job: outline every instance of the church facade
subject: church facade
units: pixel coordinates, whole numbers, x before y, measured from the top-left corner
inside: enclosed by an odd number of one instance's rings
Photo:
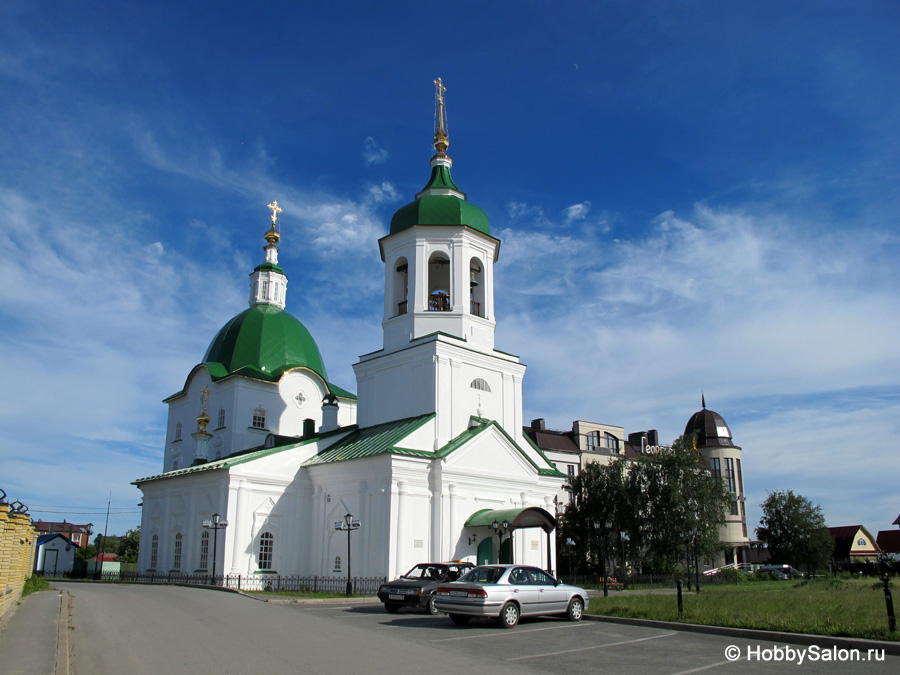
[[[250,274],[250,306],[224,325],[180,391],[166,399],[169,411],[163,473],[134,481],[143,494],[139,571],[255,575],[346,576],[349,563],[355,576],[390,577],[428,560],[467,560],[477,563],[515,561],[555,569],[554,501],[566,477],[522,431],[522,382],[526,368],[517,357],[495,350],[494,267],[501,243],[491,235],[487,216],[452,181],[442,86],[436,81],[438,120],[429,182],[413,201],[394,213],[389,234],[377,242],[384,265],[383,346],[356,362],[357,396],[330,383],[316,343],[303,324],[284,310],[288,278],[278,263],[277,202],[272,204],[272,226],[266,234],[265,261]],[[340,527],[348,514],[361,524],[353,536],[352,560],[346,560],[348,532]],[[213,513],[228,526],[211,530]]]

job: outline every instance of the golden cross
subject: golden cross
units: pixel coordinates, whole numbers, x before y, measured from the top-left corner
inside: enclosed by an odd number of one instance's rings
[[[433,81],[436,87],[436,95],[438,103],[443,103],[443,92],[446,91],[446,87],[442,83],[442,78],[439,78]]]
[[[206,409],[208,398],[211,392],[208,388],[208,385],[204,385],[204,388],[200,391],[203,407],[204,412]]]
[[[271,217],[273,226],[277,223],[277,214],[282,212],[282,209],[278,205],[277,201],[273,201],[273,203],[268,205],[268,209],[272,210],[272,215]]]

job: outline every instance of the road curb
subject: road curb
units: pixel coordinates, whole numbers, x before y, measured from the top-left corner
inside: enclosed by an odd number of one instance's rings
[[[59,590],[59,607],[57,619],[57,639],[56,660],[55,664],[54,675],[69,675],[70,671],[69,623],[68,619],[69,611],[69,596],[68,592],[64,590]]]
[[[751,629],[736,628],[632,618],[592,615],[587,615],[583,616],[587,620],[681,631],[719,635],[749,640],[779,642],[803,645],[815,645],[821,647],[836,647],[840,649],[857,649],[863,652],[869,649],[878,649],[892,655],[900,655],[900,642],[881,641],[858,638],[851,638]]]

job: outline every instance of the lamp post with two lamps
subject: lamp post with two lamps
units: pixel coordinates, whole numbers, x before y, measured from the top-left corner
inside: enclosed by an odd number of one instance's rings
[[[221,519],[219,513],[213,513],[211,520],[203,521],[202,525],[205,529],[209,529],[213,530],[213,545],[212,568],[212,575],[210,583],[211,585],[215,585],[216,581],[216,567],[217,545],[217,532],[221,529],[226,528],[228,524],[227,521]]]
[[[502,539],[504,534],[506,534],[509,530],[510,525],[508,520],[504,519],[503,523],[494,520],[491,525],[494,532],[498,534],[498,562],[501,562]]]
[[[608,577],[606,565],[607,551],[607,544],[606,540],[608,531],[612,529],[613,525],[612,521],[608,519],[602,523],[599,519],[594,521],[594,527],[600,534],[600,550],[601,564],[603,579],[604,597],[608,597]]]
[[[352,593],[351,568],[351,544],[350,533],[354,530],[358,529],[361,525],[361,521],[357,519],[351,514],[347,512],[342,521],[335,521],[335,529],[338,531],[347,531],[347,572],[346,595],[350,596]]]

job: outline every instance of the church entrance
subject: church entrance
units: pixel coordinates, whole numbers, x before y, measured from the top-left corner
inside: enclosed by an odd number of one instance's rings
[[[493,537],[485,537],[478,546],[476,558],[476,565],[486,565],[494,563],[493,548]]]

